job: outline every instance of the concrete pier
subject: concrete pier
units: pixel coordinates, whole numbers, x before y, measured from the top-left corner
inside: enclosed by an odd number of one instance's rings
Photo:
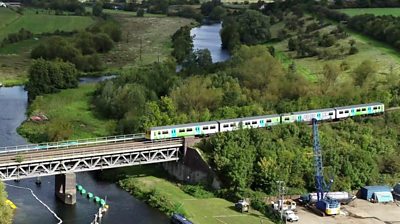
[[[58,198],[63,202],[66,204],[72,205],[76,203],[76,177],[75,173],[68,173],[66,174],[59,174],[55,176],[55,193]]]

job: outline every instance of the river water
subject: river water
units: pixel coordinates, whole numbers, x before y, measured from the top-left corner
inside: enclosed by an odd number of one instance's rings
[[[193,28],[191,31],[191,36],[194,36],[193,41],[194,49],[207,49],[210,51],[213,63],[220,62],[228,60],[230,56],[228,51],[221,48],[221,44],[220,31],[222,27],[221,22],[216,24],[208,25],[203,25],[199,27]]]
[[[140,224],[159,224],[168,223],[168,218],[157,210],[136,199],[113,183],[98,180],[93,173],[88,172],[84,173],[77,173],[77,182],[83,186],[89,191],[102,198],[107,197],[107,202],[110,206],[109,211],[105,214],[102,224],[127,224],[131,223]],[[38,197],[45,203],[67,224],[77,224],[90,223],[98,209],[97,205],[78,194],[76,205],[70,206],[64,204],[57,200],[54,194],[54,176],[41,177],[42,185],[35,185],[35,179],[24,179],[19,182],[9,181],[6,183],[18,186],[31,188]],[[26,119],[27,99],[27,93],[22,86],[14,87],[0,87],[0,146],[7,146],[27,144],[26,140],[19,135],[16,130],[21,123]],[[38,202],[34,198],[29,191],[7,186],[6,188],[9,197],[18,207],[15,213],[13,224],[43,224],[58,223],[53,215]],[[215,24],[213,25],[204,25],[200,27],[192,29],[191,35],[195,35],[194,42],[194,49],[209,49],[214,63],[227,60],[229,56],[228,52],[221,49],[221,41],[219,35],[221,24]],[[95,78],[85,77],[80,80],[81,84],[97,82],[111,78],[109,77],[99,77]]]

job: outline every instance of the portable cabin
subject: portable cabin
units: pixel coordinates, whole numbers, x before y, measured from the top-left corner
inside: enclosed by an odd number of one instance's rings
[[[360,194],[361,198],[369,201],[382,202],[392,202],[393,200],[392,194],[391,193],[392,189],[390,187],[386,186],[366,186],[362,188],[361,189]]]

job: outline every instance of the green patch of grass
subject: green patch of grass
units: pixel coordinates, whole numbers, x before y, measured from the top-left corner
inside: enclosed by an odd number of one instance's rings
[[[164,176],[158,166],[150,165],[144,165],[121,170],[129,177],[121,181],[125,188],[134,182],[137,186],[137,190],[143,191],[138,194],[144,195],[142,193],[155,191],[170,202],[178,202],[180,209],[185,212],[188,218],[195,223],[200,224],[218,224],[222,223],[233,224],[254,224],[262,223],[266,224],[273,223],[258,211],[252,210],[248,213],[241,213],[235,210],[233,203],[223,199],[214,197],[200,199],[192,196],[184,192],[177,184],[161,178],[160,176]],[[156,176],[150,176],[151,173],[156,173]],[[118,169],[113,172],[121,171]],[[111,171],[105,171],[106,174]],[[133,189],[125,189],[130,191]]]
[[[0,41],[9,34],[17,32],[22,28],[29,30],[35,34],[53,32],[57,30],[66,31],[80,30],[85,28],[94,23],[94,21],[91,17],[85,16],[73,16],[59,15],[49,14],[45,11],[25,8],[23,15],[16,14],[15,12],[11,13],[7,13],[6,19],[3,21],[0,20]]]
[[[136,17],[136,12],[130,11],[116,10],[108,9],[104,9],[103,12],[109,14],[111,14],[128,15]],[[144,17],[159,17],[157,18],[167,17],[167,15],[165,14],[158,14],[146,13],[145,12]],[[92,10],[90,9],[89,9],[90,11]]]
[[[31,114],[40,112],[46,115],[49,119],[49,121],[41,123],[30,122],[30,121],[24,123],[18,130],[22,135],[28,137],[29,141],[30,136],[35,136],[41,133],[45,134],[47,128],[52,121],[56,122],[60,120],[66,121],[72,125],[73,132],[69,139],[78,139],[107,136],[112,135],[116,124],[115,120],[108,120],[99,118],[91,109],[91,97],[96,88],[96,84],[86,84],[74,89],[62,90],[60,93],[45,95],[36,99],[31,106],[29,111]]]
[[[377,16],[383,15],[387,15],[400,16],[400,8],[351,8],[347,9],[341,9],[337,10],[339,11],[346,14],[350,16],[354,16],[364,14],[373,14]]]

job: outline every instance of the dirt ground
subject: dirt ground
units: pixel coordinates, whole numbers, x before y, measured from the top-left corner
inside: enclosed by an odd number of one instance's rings
[[[348,224],[346,223],[353,224],[400,224],[400,203],[376,204],[371,203],[367,201],[361,199],[357,199],[348,205],[343,205],[341,209],[341,214],[336,216],[332,216],[322,217],[315,214],[303,207],[299,206],[297,210],[297,214],[300,219],[298,223],[301,224]]]

